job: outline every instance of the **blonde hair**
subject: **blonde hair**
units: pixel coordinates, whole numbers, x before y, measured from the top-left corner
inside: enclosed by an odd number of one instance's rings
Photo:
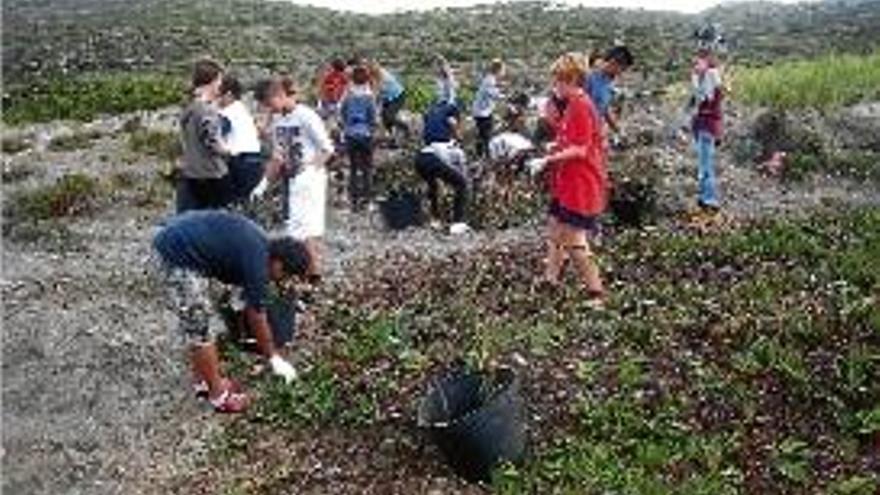
[[[562,54],[552,65],[550,70],[554,79],[566,83],[579,84],[583,79],[587,71],[587,66],[586,61],[583,55],[572,52]]]

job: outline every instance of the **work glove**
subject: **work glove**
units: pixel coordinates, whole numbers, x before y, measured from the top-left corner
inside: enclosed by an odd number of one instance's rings
[[[267,189],[269,184],[267,178],[263,177],[259,184],[251,191],[250,196],[250,200],[254,201],[262,199],[262,198],[265,193]]]
[[[531,176],[536,176],[542,172],[546,168],[547,162],[547,158],[534,158],[527,161],[525,165]]]
[[[297,377],[297,373],[294,367],[287,361],[278,355],[276,354],[269,359],[269,363],[273,374],[280,377],[288,384],[294,381]]]

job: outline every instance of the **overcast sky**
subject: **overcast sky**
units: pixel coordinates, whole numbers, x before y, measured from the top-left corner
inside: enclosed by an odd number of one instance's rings
[[[439,7],[468,6],[478,4],[493,3],[489,0],[365,0],[341,2],[337,0],[290,0],[295,3],[299,3],[339,9],[341,4],[345,4],[345,9],[359,12],[374,13],[385,13],[400,10],[429,9]],[[674,10],[691,13],[700,11],[722,2],[707,0],[666,0],[660,1],[630,0],[563,0],[563,3],[576,4],[598,7],[617,7]],[[791,0],[782,0],[782,3],[796,3]]]

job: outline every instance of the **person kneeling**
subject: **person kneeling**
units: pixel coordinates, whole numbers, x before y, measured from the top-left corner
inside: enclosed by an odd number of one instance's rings
[[[424,116],[424,137],[425,146],[416,157],[416,171],[427,184],[432,217],[437,220],[441,217],[438,184],[440,180],[453,189],[454,193],[452,222],[449,232],[454,235],[467,233],[470,229],[464,220],[469,198],[469,182],[467,174],[466,155],[455,139],[459,136],[459,111],[456,105],[447,101],[440,101],[431,106]]]
[[[296,378],[296,370],[276,352],[265,309],[268,282],[306,276],[310,260],[308,252],[303,243],[288,238],[269,239],[260,227],[241,215],[219,210],[189,211],[171,219],[154,237],[153,246],[161,261],[161,271],[169,305],[177,313],[179,329],[190,345],[192,366],[196,374],[198,388],[207,390],[209,400],[217,412],[242,412],[247,408],[248,398],[231,381],[223,377],[220,370],[218,354],[210,324],[212,303],[209,296],[209,285],[215,281],[241,288],[245,304],[245,317],[256,338],[259,351],[267,359],[273,373],[289,382]]]

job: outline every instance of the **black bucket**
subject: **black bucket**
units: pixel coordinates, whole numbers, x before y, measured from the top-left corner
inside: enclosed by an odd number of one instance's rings
[[[625,227],[632,227],[639,228],[656,214],[656,192],[651,184],[631,181],[623,181],[615,185],[610,203],[610,208],[616,222]]]
[[[524,403],[519,392],[519,381],[511,369],[500,370],[490,377],[482,373],[476,373],[463,366],[457,366],[451,370],[434,379],[419,408],[419,426],[426,428],[449,464],[457,474],[470,481],[490,481],[493,468],[504,462],[519,462],[525,454],[527,440]]]
[[[380,201],[379,208],[386,227],[391,230],[402,230],[412,226],[419,226],[424,223],[425,217],[422,207],[422,202],[420,196],[415,193],[407,191],[392,191],[385,200]]]
[[[291,342],[295,336],[296,328],[296,317],[298,310],[298,299],[292,294],[279,294],[271,292],[266,302],[265,308],[269,325],[273,336],[273,340],[276,347],[282,347]],[[219,311],[227,328],[230,340],[246,351],[258,352],[253,339],[253,334],[248,325],[243,311],[235,311],[227,299],[220,302]]]

